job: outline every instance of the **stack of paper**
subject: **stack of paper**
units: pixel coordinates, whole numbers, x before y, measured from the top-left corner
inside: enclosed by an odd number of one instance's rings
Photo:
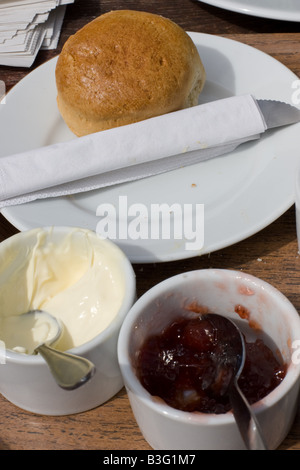
[[[27,67],[31,66],[35,59],[37,54],[40,49],[56,49],[67,4],[74,3],[75,0],[0,0],[0,65]]]

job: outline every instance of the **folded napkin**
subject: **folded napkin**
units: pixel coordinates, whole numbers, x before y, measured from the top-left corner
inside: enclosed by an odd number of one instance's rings
[[[0,158],[0,209],[6,206],[25,203],[36,199],[61,196],[92,190],[103,187],[147,177],[203,161],[232,151],[242,143],[258,138],[266,129],[266,124],[255,99],[249,94],[220,100],[167,114],[132,124],[96,133],[69,141]]]

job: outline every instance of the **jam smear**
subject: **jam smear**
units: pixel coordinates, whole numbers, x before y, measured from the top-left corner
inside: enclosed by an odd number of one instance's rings
[[[226,413],[231,407],[227,391],[233,372],[230,368],[224,367],[224,354],[226,354],[226,347],[220,350],[218,339],[222,333],[206,316],[190,319],[179,317],[161,333],[147,338],[139,351],[136,367],[138,378],[150,394],[161,398],[169,405],[177,409],[190,412],[196,411],[206,413]],[[253,343],[245,340],[246,346],[246,358],[244,367],[239,380],[239,386],[251,405],[261,399],[273,390],[284,378],[286,371],[286,366],[278,360],[262,339],[257,339]],[[222,358],[222,368],[218,367]]]

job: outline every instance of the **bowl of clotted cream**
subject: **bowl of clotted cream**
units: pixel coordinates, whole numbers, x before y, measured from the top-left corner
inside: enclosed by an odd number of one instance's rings
[[[0,243],[0,393],[14,404],[24,409],[35,413],[51,415],[61,415],[82,412],[100,405],[115,395],[123,386],[117,355],[117,342],[120,328],[128,312],[135,300],[135,275],[130,262],[121,249],[112,242],[98,236],[95,232],[85,229],[69,227],[56,227],[54,228],[39,228],[19,233]],[[45,310],[59,320],[63,326],[62,333],[55,345],[56,349],[85,357],[94,363],[96,371],[92,378],[79,388],[72,390],[64,390],[57,385],[44,359],[38,354],[33,354],[30,347],[26,349],[22,344],[23,331],[15,331],[17,323],[11,321],[13,316],[20,315],[34,309]]]

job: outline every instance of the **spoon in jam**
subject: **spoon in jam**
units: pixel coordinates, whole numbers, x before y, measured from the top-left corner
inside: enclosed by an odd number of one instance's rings
[[[42,310],[32,310],[24,314],[15,316],[14,320],[15,332],[19,325],[19,329],[22,333],[21,341],[25,344],[24,348],[30,354],[40,354],[46,362],[55,380],[60,387],[67,390],[72,390],[76,389],[88,381],[94,375],[95,369],[94,364],[87,359],[79,356],[57,350],[50,346],[54,344],[59,338],[63,331],[63,326],[60,321],[50,314]],[[44,339],[40,344],[38,338],[34,340],[34,335],[39,336]]]
[[[224,386],[228,394],[235,419],[241,435],[248,450],[267,450],[260,427],[255,415],[252,410],[250,405],[241,390],[238,384],[238,380],[243,369],[245,361],[245,345],[244,336],[236,324],[227,317],[212,313],[210,313],[202,316],[208,319],[219,332],[218,339],[218,346],[219,350],[217,366],[216,380],[213,386],[217,389],[223,388],[222,393],[224,393]]]

